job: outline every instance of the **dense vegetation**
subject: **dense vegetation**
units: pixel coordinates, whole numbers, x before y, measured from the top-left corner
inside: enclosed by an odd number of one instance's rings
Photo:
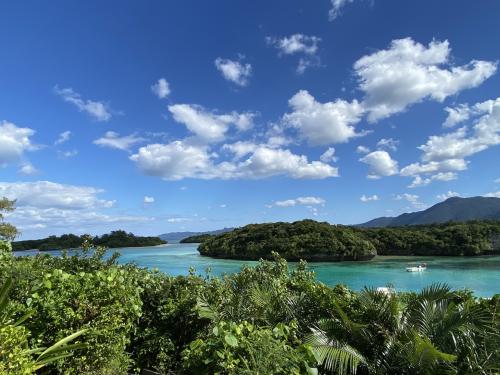
[[[225,258],[252,259],[269,258],[274,250],[287,260],[364,260],[369,259],[375,255],[452,255],[464,256],[500,253],[500,221],[473,221],[465,223],[452,223],[416,226],[366,229],[316,222],[309,219],[292,223],[279,223],[248,225],[231,232],[205,239],[198,248],[202,255]]]
[[[286,223],[282,222],[266,224],[252,224],[214,237],[202,243],[199,247],[199,252],[203,255],[215,257],[243,259],[269,259],[273,251],[278,253],[283,257],[289,260],[312,260],[316,261],[357,260],[371,259],[376,253],[375,247],[356,230],[350,227],[336,226],[311,220],[304,220],[292,223]]]
[[[472,221],[464,223],[452,223],[399,227],[364,229],[360,231],[375,247],[379,255],[442,255],[465,256],[500,253],[500,221]]]
[[[477,299],[468,291],[453,291],[444,285],[434,285],[418,293],[383,293],[368,289],[355,293],[342,286],[331,288],[317,282],[303,261],[291,271],[285,260],[273,254],[273,261],[260,261],[256,267],[243,267],[239,273],[218,278],[196,276],[193,271],[187,276],[175,277],[129,265],[117,265],[117,255],[104,259],[105,249],[85,242],[79,255],[64,254],[60,257],[43,254],[27,257],[12,257],[7,233],[0,233],[0,374],[29,375],[42,368],[46,374],[123,375],[149,369],[161,374],[249,374],[409,374],[497,374],[500,362],[500,321],[498,314],[500,295],[489,299]]]
[[[47,250],[55,250],[79,248],[88,235],[79,236],[72,234],[65,234],[60,236],[50,236],[44,239],[19,241],[13,242],[12,245],[14,251],[37,249],[42,251]],[[90,241],[97,246],[104,246],[109,248],[130,247],[155,246],[157,245],[166,244],[167,242],[157,237],[141,237],[121,230],[117,230],[110,233],[95,237]]]
[[[180,243],[202,243],[214,237],[216,235],[208,234],[199,234],[201,235],[196,235],[185,238],[180,241]]]

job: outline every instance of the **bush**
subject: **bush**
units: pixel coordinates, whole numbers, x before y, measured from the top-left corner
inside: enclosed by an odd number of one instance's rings
[[[279,323],[274,329],[257,327],[245,321],[241,323],[223,322],[218,323],[209,334],[192,342],[183,352],[183,368],[187,373],[198,374],[227,374],[250,375],[259,374],[266,375],[279,374],[288,375],[310,373],[315,373],[314,365],[315,360],[310,348],[301,344],[294,336],[294,328]]]

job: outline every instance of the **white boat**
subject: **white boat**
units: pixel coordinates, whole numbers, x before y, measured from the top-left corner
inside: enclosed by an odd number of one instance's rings
[[[427,265],[424,263],[417,266],[410,266],[406,267],[406,271],[409,272],[421,272],[426,270],[427,269]]]

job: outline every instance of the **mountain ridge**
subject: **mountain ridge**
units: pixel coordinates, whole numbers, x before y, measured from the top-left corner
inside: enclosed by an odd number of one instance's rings
[[[473,220],[500,220],[500,198],[492,197],[484,197],[478,196],[469,198],[453,197],[449,198],[430,207],[425,210],[409,213],[404,213],[395,217],[379,217],[358,225],[358,227],[378,227],[401,226],[440,223],[455,221],[459,222]]]
[[[223,228],[218,230],[197,232],[193,231],[177,232],[170,232],[158,235],[160,239],[168,241],[170,243],[175,242],[179,242],[183,239],[193,236],[196,236],[204,234],[208,234],[215,235],[224,233],[229,232],[236,228]]]

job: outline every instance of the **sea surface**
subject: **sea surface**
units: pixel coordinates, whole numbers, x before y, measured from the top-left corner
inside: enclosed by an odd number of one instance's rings
[[[468,288],[474,291],[476,296],[489,297],[495,294],[500,294],[500,256],[462,257],[413,257],[379,256],[370,261],[364,262],[309,263],[310,268],[315,271],[318,280],[328,285],[343,284],[358,291],[365,286],[377,287],[390,285],[399,291],[417,291],[424,287],[436,282],[445,283],[456,289]],[[216,259],[200,256],[197,250],[197,244],[170,244],[166,246],[134,248],[110,249],[109,255],[115,251],[121,252],[120,263],[134,263],[141,267],[156,268],[170,275],[187,275],[190,268],[194,268],[197,274],[206,275],[207,268],[214,276],[238,272],[243,264],[253,265],[257,262]],[[427,263],[428,269],[422,272],[406,272],[405,268],[409,263],[416,264],[421,262]],[[16,255],[31,255],[35,252],[17,252]],[[49,251],[54,255],[60,255],[59,251]]]

